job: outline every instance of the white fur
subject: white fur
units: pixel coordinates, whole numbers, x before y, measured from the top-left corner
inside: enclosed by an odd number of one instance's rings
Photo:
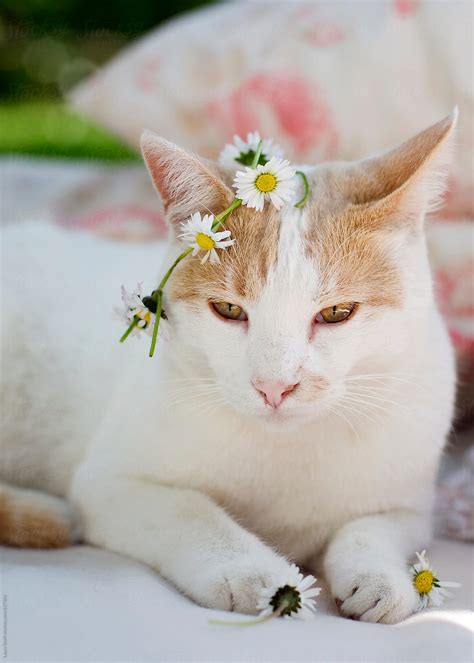
[[[160,341],[156,357],[148,358],[146,341],[131,339],[122,347],[115,341],[121,330],[111,323],[109,314],[122,282],[133,286],[133,274],[143,275],[150,290],[154,284],[156,247],[122,247],[47,226],[12,227],[4,231],[6,298],[3,320],[4,372],[8,404],[0,476],[5,480],[35,486],[68,496],[81,512],[86,540],[148,563],[201,605],[253,613],[260,586],[277,581],[291,560],[316,568],[322,567],[344,614],[370,621],[396,622],[413,612],[417,598],[406,569],[406,559],[428,543],[434,477],[452,416],[454,385],[453,353],[434,303],[423,235],[396,242],[404,288],[402,308],[361,309],[347,324],[319,327],[312,338],[309,322],[326,303],[317,299],[322,275],[304,254],[301,233],[306,214],[287,207],[282,213],[279,258],[259,301],[242,302],[252,323],[248,326],[223,323],[204,306],[199,314],[182,302],[168,309],[170,342]],[[265,404],[250,382],[257,378],[297,382],[303,369],[325,377],[330,385],[317,400],[300,402],[296,393],[275,412]],[[349,399],[348,390],[359,383],[361,404]],[[173,243],[168,258],[179,250]],[[359,300],[356,286],[350,299]],[[366,375],[358,382],[347,379]]]

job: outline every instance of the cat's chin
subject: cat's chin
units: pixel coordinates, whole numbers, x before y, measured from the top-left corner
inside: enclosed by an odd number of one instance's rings
[[[307,408],[297,409],[275,409],[267,408],[257,414],[257,418],[266,429],[276,431],[296,429],[318,418],[318,408],[312,409]]]

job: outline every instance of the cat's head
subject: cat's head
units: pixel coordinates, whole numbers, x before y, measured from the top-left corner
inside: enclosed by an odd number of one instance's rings
[[[424,214],[439,200],[456,120],[456,112],[390,152],[358,162],[327,163],[306,169],[311,185],[311,199],[301,211],[289,203],[278,212],[267,203],[262,213],[241,206],[224,223],[236,241],[234,246],[219,253],[221,264],[201,264],[199,258],[187,258],[176,270],[166,287],[166,309],[179,351],[214,387],[224,402],[245,415],[262,417],[272,422],[296,421],[326,413],[345,403],[346,411],[359,408],[355,401],[376,404],[374,393],[365,380],[404,365],[409,347],[416,340],[432,302],[431,279],[426,253],[423,229]],[[175,256],[184,248],[177,238],[181,225],[194,211],[219,213],[233,200],[232,175],[147,131],[142,140],[143,154],[154,183],[163,200],[175,241],[170,256]]]

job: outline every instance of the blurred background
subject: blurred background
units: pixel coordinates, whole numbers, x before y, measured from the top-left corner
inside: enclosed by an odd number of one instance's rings
[[[109,133],[65,106],[62,96],[77,83],[89,75],[126,45],[140,35],[182,12],[208,4],[214,0],[174,0],[170,2],[143,0],[116,0],[112,2],[99,2],[95,0],[3,0],[0,4],[0,153],[21,153],[42,155],[135,160],[138,154]]]

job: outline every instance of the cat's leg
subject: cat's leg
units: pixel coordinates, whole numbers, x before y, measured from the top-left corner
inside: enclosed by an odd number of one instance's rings
[[[256,607],[260,591],[265,586],[280,584],[281,577],[285,578],[289,568],[287,560],[274,552],[255,536],[240,526],[222,509],[205,495],[197,491],[164,486],[145,479],[90,477],[80,471],[72,491],[72,500],[81,510],[86,541],[132,557],[151,566],[199,604],[207,607],[252,614],[257,612]]]
[[[41,492],[13,486],[0,482],[0,545],[5,545],[23,548],[59,548],[68,546],[79,540],[80,531],[75,514],[68,503],[63,499]]]
[[[337,531],[329,543],[323,560],[325,575],[329,583],[332,594],[343,616],[370,622],[396,623],[407,617],[415,611],[419,597],[414,588],[406,560],[413,557],[415,552],[425,546],[430,537],[429,526],[429,517],[409,511],[401,510],[378,515],[362,517],[349,522]]]

